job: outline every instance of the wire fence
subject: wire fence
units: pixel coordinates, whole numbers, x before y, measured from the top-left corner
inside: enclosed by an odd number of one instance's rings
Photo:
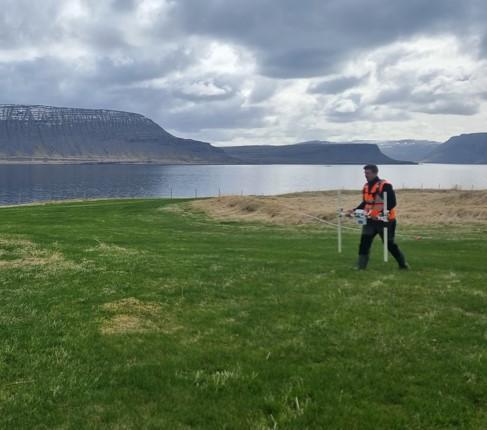
[[[180,192],[174,188],[170,187],[163,192],[152,193],[142,187],[132,190],[124,190],[112,189],[104,192],[102,189],[92,188],[77,190],[73,193],[50,193],[40,190],[36,193],[30,192],[20,192],[14,197],[11,193],[6,201],[0,194],[0,207],[5,208],[23,205],[30,205],[74,201],[79,201],[125,199],[144,199],[149,198],[175,200],[180,199],[194,199],[231,196],[239,196],[260,197],[309,192],[314,193],[323,191],[330,192],[337,191],[337,211],[340,205],[338,196],[341,191],[354,191],[360,194],[361,190],[320,190],[312,189],[292,191],[277,194],[253,193],[246,193],[245,189],[225,191],[223,187],[219,187],[212,192],[202,192],[197,188],[193,188],[191,192]],[[313,220],[324,228],[343,231],[358,234],[362,231],[362,227],[357,225],[350,219],[343,217],[335,222],[313,215],[295,207],[287,206],[281,203],[281,206],[288,210]],[[419,231],[413,231],[407,230],[407,233],[395,232],[398,238],[428,240],[444,238],[444,234],[440,234],[441,232],[423,229]],[[469,239],[477,239],[479,232],[462,232],[457,235],[448,234],[448,240]],[[438,186],[438,189],[446,191],[450,190],[463,191],[480,191],[486,188],[467,187],[459,185],[447,188]],[[401,190],[437,190],[434,188],[403,187],[395,188]]]
[[[306,189],[280,189],[275,192],[258,192],[254,189],[248,190],[244,188],[227,190],[222,186],[212,188],[207,187],[203,188],[191,187],[184,189],[173,187],[155,191],[149,188],[141,187],[129,189],[119,189],[111,187],[103,188],[91,188],[63,190],[49,190],[36,188],[13,192],[0,192],[0,206],[6,206],[64,201],[69,200],[78,200],[138,198],[163,198],[172,199],[205,198],[229,196],[266,196],[299,193],[327,191],[336,191],[332,189],[318,189],[314,188]],[[421,185],[419,186],[408,186],[403,183],[399,187],[395,186],[396,190],[414,190],[431,191],[435,190],[452,191],[477,191],[486,190],[487,188],[473,185],[456,184],[452,186],[443,186],[439,184],[435,187]],[[360,192],[360,189],[349,189],[341,188],[342,191],[353,191]]]

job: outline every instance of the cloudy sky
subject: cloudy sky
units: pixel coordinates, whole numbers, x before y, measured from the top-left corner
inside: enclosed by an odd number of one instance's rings
[[[0,0],[0,102],[128,110],[146,115],[174,134],[224,145],[251,144],[282,144],[308,140],[392,139],[409,138],[444,140],[457,133],[487,131],[487,3],[483,0],[98,0]]]

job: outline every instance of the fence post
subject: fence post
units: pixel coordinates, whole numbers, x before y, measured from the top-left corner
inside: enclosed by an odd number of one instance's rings
[[[341,206],[341,192],[342,191],[338,190],[337,195],[337,231],[338,249],[338,253],[342,253],[342,227],[341,222],[342,224],[342,212],[343,210]]]

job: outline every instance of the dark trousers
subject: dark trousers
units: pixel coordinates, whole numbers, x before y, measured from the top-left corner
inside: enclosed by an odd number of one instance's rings
[[[366,255],[368,256],[374,239],[377,234],[381,237],[382,241],[384,240],[383,234],[384,232],[384,223],[380,221],[368,220],[367,224],[363,226],[359,249],[359,255]],[[388,244],[387,242],[388,249],[391,254],[396,260],[401,268],[406,265],[405,257],[395,242],[395,232],[397,224],[396,220],[389,222],[388,235]]]

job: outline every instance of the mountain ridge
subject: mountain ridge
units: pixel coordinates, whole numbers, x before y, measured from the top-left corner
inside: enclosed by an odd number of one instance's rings
[[[289,145],[254,145],[244,146],[222,147],[227,154],[244,162],[251,164],[364,164],[368,163],[383,164],[415,164],[411,162],[394,160],[381,152],[377,145],[373,144],[353,143],[339,143],[323,141],[307,141]]]
[[[424,161],[430,163],[461,164],[487,164],[487,132],[480,132],[478,133],[466,133],[451,137],[428,156]]]
[[[400,139],[398,140],[358,141],[361,143],[374,143],[378,145],[380,150],[386,155],[397,160],[419,162],[428,157],[442,142],[428,140],[414,139]]]
[[[0,104],[0,162],[5,163],[146,163],[169,164],[362,164],[366,163],[385,164],[411,164],[409,160],[398,160],[382,153],[376,144],[360,143],[341,143],[322,141],[310,141],[289,145],[272,146],[266,145],[235,147],[218,147],[206,142],[176,137],[145,116],[137,113],[106,109],[70,108],[40,105]]]
[[[69,108],[38,105],[5,105],[0,105],[0,159],[24,161],[33,160],[96,162],[102,161],[113,162],[165,162],[173,164],[186,163],[226,163],[234,161],[220,149],[207,143],[173,136],[149,118],[137,113],[103,109],[89,109]]]

